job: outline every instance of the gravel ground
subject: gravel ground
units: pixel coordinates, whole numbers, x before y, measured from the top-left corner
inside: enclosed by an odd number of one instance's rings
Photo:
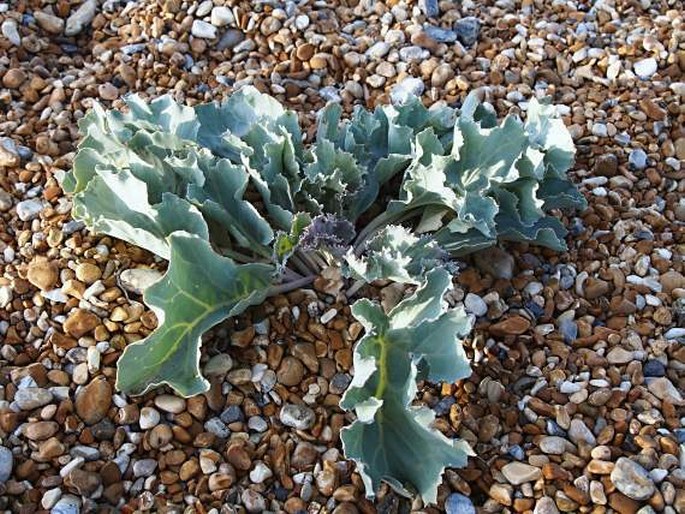
[[[158,0],[13,0],[0,6],[0,510],[13,513],[162,512],[438,512],[500,512],[685,513],[685,278],[683,274],[685,211],[685,23],[682,0],[552,0],[269,2]],[[422,385],[418,400],[436,409],[440,431],[469,440],[478,454],[464,470],[447,470],[436,508],[409,502],[384,489],[375,501],[364,500],[361,480],[339,450],[339,430],[351,420],[336,406],[351,377],[351,348],[359,333],[334,272],[318,280],[314,289],[276,298],[208,335],[203,360],[213,386],[208,394],[183,401],[163,389],[136,399],[113,392],[116,361],[124,345],[148,335],[157,322],[141,303],[138,287],[164,270],[149,254],[110,238],[90,235],[69,217],[70,206],[54,176],[69,167],[78,138],[76,122],[96,99],[111,107],[129,90],[152,96],[168,92],[189,103],[220,98],[243,84],[253,84],[296,109],[310,132],[317,110],[328,100],[371,106],[415,92],[431,102],[441,99],[456,104],[477,87],[501,114],[525,111],[528,97],[550,95],[559,106],[579,149],[574,175],[590,202],[589,210],[565,221],[571,229],[566,255],[517,244],[467,261],[451,300],[462,301],[479,320],[467,350],[474,360],[473,377],[459,384]],[[399,294],[393,287],[364,293],[388,299]]]

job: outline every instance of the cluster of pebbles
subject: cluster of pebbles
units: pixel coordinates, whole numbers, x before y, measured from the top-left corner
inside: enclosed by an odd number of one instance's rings
[[[309,1],[159,0],[0,0],[0,510],[13,513],[162,512],[320,512],[531,513],[685,513],[685,183],[685,21],[681,0],[461,0]],[[438,430],[470,442],[478,454],[465,469],[446,471],[436,507],[408,501],[384,487],[375,500],[366,499],[360,476],[342,454],[338,433],[352,418],[337,405],[352,376],[352,348],[362,329],[351,317],[340,277],[331,269],[309,289],[276,298],[208,334],[201,364],[212,385],[206,395],[183,400],[162,389],[132,399],[113,390],[117,359],[125,345],[148,335],[157,321],[141,302],[140,290],[160,276],[164,265],[143,251],[112,239],[90,234],[70,218],[70,203],[58,185],[56,174],[70,167],[78,137],[77,122],[96,100],[117,107],[123,94],[134,91],[150,98],[168,92],[188,103],[218,99],[244,84],[252,84],[295,109],[311,135],[318,109],[328,101],[370,107],[416,94],[456,104],[477,87],[501,114],[524,113],[530,96],[552,96],[579,149],[574,176],[590,202],[586,212],[563,219],[570,228],[568,253],[560,254],[522,245],[508,245],[466,262],[450,297],[477,317],[476,331],[467,344],[474,375],[459,384],[421,384],[418,401],[436,410]],[[400,292],[390,287],[363,292],[391,303]]]

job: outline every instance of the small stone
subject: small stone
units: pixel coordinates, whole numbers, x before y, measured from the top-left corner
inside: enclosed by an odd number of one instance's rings
[[[12,45],[17,46],[21,46],[21,37],[18,30],[16,21],[11,19],[6,19],[0,27],[0,30],[3,36],[9,40]]]
[[[256,463],[253,469],[249,474],[249,478],[253,483],[260,484],[269,478],[273,476],[273,471],[261,461]]]
[[[28,265],[27,276],[28,281],[42,291],[46,291],[53,288],[59,277],[57,267],[54,263],[42,258],[36,258]]]
[[[71,495],[63,495],[52,508],[50,511],[50,514],[80,514],[81,504],[81,500],[77,496]]]
[[[655,359],[651,359],[644,363],[643,370],[643,375],[646,377],[661,377],[665,376],[666,368],[663,363]]]
[[[14,402],[23,410],[32,410],[50,403],[53,398],[53,394],[49,390],[33,387],[20,389],[15,393]]]
[[[81,496],[90,497],[97,489],[101,484],[101,480],[99,474],[88,472],[78,468],[77,468],[70,471],[70,473],[65,478],[65,485],[77,491]]]
[[[626,457],[620,457],[617,461],[615,466],[610,476],[611,481],[621,493],[634,500],[640,501],[644,501],[650,498],[655,492],[655,487],[646,470],[636,462]]]
[[[619,365],[626,364],[635,360],[635,356],[634,352],[625,349],[621,347],[613,347],[607,355],[607,359],[610,364]]]
[[[221,27],[232,24],[234,21],[234,17],[233,13],[229,7],[223,6],[216,6],[212,8],[210,18],[211,24],[217,27]]]
[[[52,421],[42,421],[38,422],[33,422],[26,425],[24,429],[24,435],[29,439],[33,441],[43,441],[53,436],[59,429],[59,425]]]
[[[609,283],[603,280],[591,277],[585,281],[584,286],[584,295],[586,299],[593,300],[605,295],[609,292],[610,288]]]
[[[47,13],[43,11],[35,11],[34,16],[39,26],[44,30],[52,34],[61,34],[64,29],[65,24],[64,20],[54,15]]]
[[[666,400],[676,405],[680,406],[685,405],[681,392],[673,384],[667,377],[660,377],[658,378],[651,378],[647,380],[647,384],[649,391],[661,400]]]
[[[562,455],[567,449],[570,443],[562,437],[558,436],[545,436],[540,440],[539,445],[541,451],[547,454],[556,455]]]
[[[510,484],[515,485],[519,485],[528,482],[533,482],[542,477],[541,469],[521,462],[511,462],[502,467],[501,472]]]
[[[375,42],[371,47],[367,49],[366,54],[369,58],[376,60],[380,60],[389,52],[391,47],[390,44],[384,41]]]
[[[596,444],[596,438],[590,430],[582,420],[574,418],[571,422],[568,432],[569,437],[575,444],[579,444],[582,442],[586,443],[594,447]]]
[[[429,18],[434,18],[438,16],[440,12],[437,0],[419,0],[418,3],[419,8],[424,15]]]
[[[478,317],[483,316],[487,313],[487,305],[480,296],[472,293],[468,293],[464,300],[464,304],[466,311]]]
[[[41,500],[41,506],[45,509],[52,509],[55,505],[62,495],[62,490],[58,487],[56,487],[45,491]]]
[[[505,484],[501,484],[495,483],[490,487],[489,492],[489,496],[499,504],[507,506],[511,506],[513,502],[512,498],[513,494],[513,488],[509,485]]]
[[[236,479],[234,474],[228,473],[223,473],[219,472],[211,474],[208,481],[208,486],[210,491],[216,491],[225,490],[231,487]]]
[[[512,316],[489,327],[489,330],[492,335],[496,336],[519,335],[525,333],[530,327],[530,321],[521,316]]]
[[[445,502],[445,508],[446,514],[476,514],[476,510],[471,500],[467,496],[457,493],[452,493],[447,498]]]
[[[599,156],[596,161],[594,169],[595,175],[600,176],[612,177],[616,175],[618,171],[618,160],[615,154],[610,153]]]
[[[267,505],[265,498],[259,493],[251,489],[245,489],[241,495],[241,499],[243,504],[248,512],[253,513],[260,513],[266,511]]]
[[[184,399],[178,397],[170,394],[163,394],[155,397],[154,402],[157,407],[163,411],[175,414],[179,414],[184,411],[186,407],[186,403]]]
[[[670,294],[676,289],[681,289],[685,288],[685,277],[679,272],[672,270],[662,274],[659,279],[663,289],[663,293]]]
[[[16,206],[16,213],[20,220],[25,221],[30,221],[37,218],[43,209],[43,204],[41,200],[37,199],[29,199],[18,203]]]
[[[12,451],[4,446],[0,446],[0,484],[5,483],[10,477],[12,472],[13,466],[13,456]]]
[[[219,51],[228,50],[232,50],[239,44],[245,40],[245,34],[241,30],[229,28],[222,36],[218,43],[217,42],[216,49]]]
[[[103,275],[99,267],[91,263],[80,263],[76,268],[75,273],[77,279],[90,285],[99,279]]]
[[[140,414],[138,422],[141,429],[146,430],[158,425],[161,419],[160,413],[155,409],[151,407],[144,407],[140,410]]]
[[[594,480],[590,482],[590,496],[594,504],[604,505],[608,502],[605,493],[604,488],[601,482]]]
[[[233,368],[233,361],[230,355],[225,353],[221,353],[211,357],[204,368],[204,374],[208,377],[224,378],[228,372]]]
[[[75,36],[84,30],[93,20],[98,9],[98,4],[97,0],[86,0],[75,12],[70,15],[66,22],[65,28],[64,32],[66,36]]]
[[[544,496],[537,500],[533,513],[536,514],[559,514],[559,510],[556,505],[556,504],[552,498],[548,496]]]
[[[633,149],[629,154],[629,165],[633,168],[637,170],[641,170],[647,167],[647,154],[641,149]]]
[[[316,418],[314,411],[310,408],[304,405],[286,404],[281,409],[279,416],[280,421],[286,426],[300,430],[306,430],[312,427]]]
[[[5,72],[2,79],[2,83],[6,88],[14,90],[19,88],[27,79],[27,75],[22,69],[18,68],[11,68]]]
[[[195,37],[203,39],[215,39],[217,36],[217,27],[209,23],[202,20],[194,19],[191,29],[191,34]]]
[[[81,309],[74,309],[63,323],[63,328],[66,333],[74,337],[79,338],[94,330],[100,323],[100,319],[94,314],[88,311]]]
[[[304,376],[304,366],[300,360],[291,356],[287,356],[282,360],[277,372],[277,378],[280,383],[288,387],[300,384]]]
[[[651,78],[656,72],[658,67],[657,62],[654,58],[648,58],[635,62],[633,65],[633,69],[635,73],[639,78],[643,80],[647,80]]]
[[[102,377],[99,377],[94,379],[77,393],[74,406],[77,414],[86,424],[91,425],[97,423],[104,418],[112,403],[112,388],[108,381]]]
[[[455,24],[454,29],[460,42],[467,48],[471,47],[477,42],[480,31],[481,25],[480,21],[474,17],[470,16],[459,20]]]
[[[3,189],[0,189],[0,212],[6,212],[10,210],[13,204],[13,199],[12,195]],[[3,158],[2,154],[3,152],[1,144],[0,146],[0,166],[2,166],[2,162]]]
[[[157,461],[154,459],[141,459],[134,462],[133,467],[133,473],[135,477],[147,477],[152,475],[157,467]]]

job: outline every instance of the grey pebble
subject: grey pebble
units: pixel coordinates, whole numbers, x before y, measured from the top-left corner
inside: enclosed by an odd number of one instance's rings
[[[315,421],[315,412],[310,408],[303,405],[285,404],[280,411],[279,418],[284,425],[299,430],[306,430],[312,427]]]

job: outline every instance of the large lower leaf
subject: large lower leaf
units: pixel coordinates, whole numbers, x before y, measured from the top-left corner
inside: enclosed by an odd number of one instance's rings
[[[170,193],[163,193],[160,203],[153,205],[148,204],[146,183],[138,179],[129,170],[98,169],[97,175],[91,178],[84,189],[74,196],[74,218],[83,220],[90,229],[97,233],[104,233],[144,248],[166,259],[169,259],[170,251],[167,236],[175,231],[182,230],[196,235],[205,240],[209,238],[207,225],[199,210],[187,201]]]
[[[385,314],[379,305],[365,299],[357,301],[352,307],[352,313],[364,326],[366,333],[355,348],[354,361],[355,375],[341,402],[341,408],[355,410],[358,418],[351,426],[343,430],[342,437],[346,455],[355,461],[365,483],[368,497],[372,497],[383,480],[402,493],[417,492],[428,504],[436,501],[438,483],[445,467],[463,467],[472,453],[467,443],[451,440],[430,427],[434,415],[428,409],[410,407],[416,392],[415,381],[419,365],[429,381],[454,381],[470,375],[469,364],[459,339],[470,331],[472,323],[462,308],[447,310],[442,296],[452,284],[447,270],[438,268],[429,272],[423,285],[411,296]]]
[[[237,265],[232,260],[215,253],[207,241],[184,232],[174,232],[170,237],[171,257],[169,267],[163,278],[144,292],[144,300],[153,310],[159,319],[159,326],[150,336],[127,347],[120,358],[117,387],[128,394],[140,394],[165,383],[182,396],[191,396],[207,391],[209,383],[200,375],[199,365],[201,338],[203,333],[226,318],[239,314],[249,306],[264,301],[274,270],[272,266],[260,264]]]

